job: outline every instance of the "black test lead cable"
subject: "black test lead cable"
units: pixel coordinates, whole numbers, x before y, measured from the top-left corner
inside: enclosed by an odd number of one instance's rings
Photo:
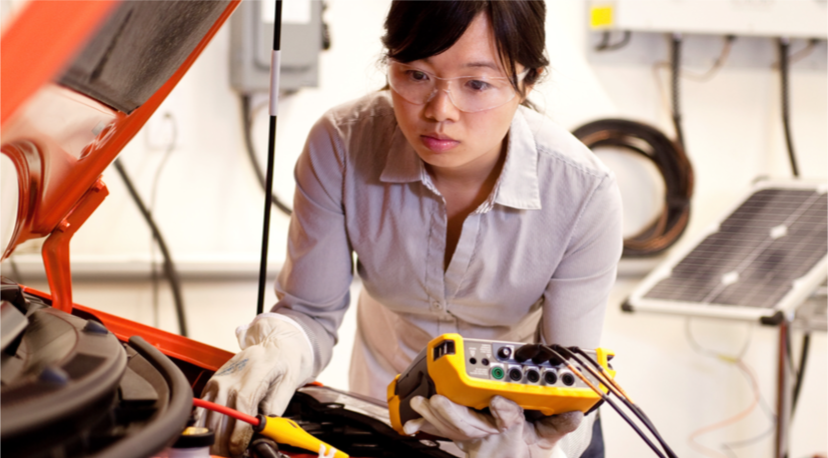
[[[660,458],[667,458],[631,419],[602,391],[588,380],[582,373],[566,360],[565,356],[554,349],[556,349],[566,352],[570,357],[573,356],[565,347],[554,345],[553,348],[548,346],[546,347],[554,356],[559,361],[563,364],[574,374],[579,378],[601,397],[601,399],[612,407]],[[603,382],[608,389],[620,399],[626,403],[625,397],[623,392],[606,381],[612,379],[608,377]],[[599,382],[603,379],[586,365],[582,362],[580,363],[597,378]],[[645,421],[645,425],[652,431]],[[639,414],[630,408],[637,415]]]
[[[264,312],[264,298],[267,268],[270,217],[272,202],[272,191],[275,148],[276,126],[278,107],[280,61],[280,39],[282,20],[282,0],[277,0],[275,5],[273,48],[271,59],[270,98],[270,116],[269,125],[268,158],[267,165],[263,231],[258,292],[257,315]]]
[[[653,451],[659,458],[674,458],[672,457],[667,457],[627,415],[599,388],[593,384],[579,371],[571,364],[566,359],[562,354],[557,352],[552,347],[547,347],[555,358],[563,362],[570,371],[577,376],[600,396],[602,400],[612,407],[642,439]]]
[[[606,386],[617,396],[624,402],[625,406],[633,412],[645,425],[656,438],[670,458],[676,458],[676,454],[665,441],[655,426],[649,418],[638,405],[633,402],[631,398],[611,376],[607,374],[603,367],[591,356],[578,347],[574,347],[570,349],[563,347],[559,347],[562,351],[587,368],[588,371],[600,381],[604,381]],[[582,355],[590,364],[586,364],[576,353]],[[599,374],[590,367],[591,365],[598,369]]]
[[[611,376],[605,372],[604,368],[589,355],[579,348],[574,347],[574,351],[583,355],[589,364],[585,363],[581,358],[568,348],[557,345],[553,345],[550,349],[557,355],[564,355],[574,360],[580,364],[601,383],[605,385],[609,391],[621,400],[624,404],[647,428],[657,440],[664,450],[668,458],[676,458],[677,456],[674,451],[670,448],[648,416],[637,406]],[[567,367],[587,384],[620,414],[630,425],[634,429],[644,438],[637,428],[609,399],[606,395],[589,382],[583,374],[564,360]],[[591,365],[598,368],[598,372],[589,366]],[[650,446],[651,442],[646,439],[645,440]]]

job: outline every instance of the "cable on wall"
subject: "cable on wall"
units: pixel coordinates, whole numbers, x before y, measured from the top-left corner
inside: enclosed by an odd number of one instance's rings
[[[611,33],[610,31],[603,31],[601,42],[595,46],[595,51],[601,52],[604,51],[612,51],[620,49],[624,47],[629,44],[632,35],[631,31],[624,31],[622,39],[615,43],[610,43]]]
[[[705,82],[710,80],[721,69],[728,58],[732,49],[734,43],[736,39],[736,35],[728,35],[724,37],[724,42],[720,54],[708,70],[699,75],[690,74],[686,72],[682,72],[682,76],[693,79],[700,82]]]
[[[794,177],[799,177],[799,173],[793,145],[790,127],[789,100],[789,49],[790,43],[789,39],[785,37],[778,38],[779,66],[781,85],[781,109],[782,119],[785,137],[791,169]]]
[[[790,54],[788,58],[788,64],[790,65],[795,63],[805,58],[811,54],[820,40],[815,38],[813,38],[807,41],[809,42],[803,48],[797,51]]]
[[[149,214],[153,214],[156,209],[157,190],[160,180],[160,176],[166,165],[169,158],[174,151],[178,138],[178,130],[175,117],[169,112],[165,112],[162,119],[165,122],[169,123],[172,132],[171,137],[163,155],[157,167],[153,178],[148,209]],[[153,327],[160,327],[159,319],[159,288],[160,276],[156,264],[156,253],[155,248],[158,242],[153,234],[150,244],[150,260],[151,272],[152,294],[153,316]]]
[[[690,202],[693,193],[694,177],[692,166],[680,145],[668,138],[656,128],[640,122],[621,119],[604,119],[585,124],[574,131],[574,135],[589,148],[613,147],[638,154],[653,162],[663,177],[666,189],[662,211],[656,221],[637,234],[624,240],[623,257],[644,257],[658,254],[673,245],[685,230],[689,220]]]
[[[724,41],[719,55],[711,66],[705,72],[695,72],[684,69],[679,69],[679,73],[681,77],[698,82],[708,82],[720,71],[729,57],[736,39],[736,35],[728,35],[723,37]],[[665,62],[658,62],[656,65],[656,70],[663,68],[672,68],[671,63]]]
[[[252,119],[251,94],[242,94],[241,98],[244,138],[248,157],[252,165],[257,178],[264,192],[268,192],[266,185],[266,179],[257,160],[252,139]],[[292,214],[292,209],[280,200],[276,194],[271,191],[272,195],[272,202],[280,211],[289,216]]]
[[[661,70],[666,69],[671,72],[672,77],[679,77],[701,83],[707,82],[713,79],[723,67],[730,55],[733,45],[736,40],[736,36],[732,35],[723,36],[724,41],[720,53],[711,66],[703,72],[697,72],[688,70],[680,67],[678,59],[672,59],[669,61],[658,61],[653,66],[653,76],[665,105],[665,110],[672,118],[674,109],[678,100],[679,91],[678,88],[678,78],[674,80],[671,77],[671,86],[669,89],[675,97],[671,97],[662,83]]]
[[[671,57],[670,61],[671,65],[671,84],[672,116],[676,137],[676,141],[683,151],[685,148],[684,137],[681,122],[680,98],[679,83],[680,77],[681,55],[682,39],[681,34],[675,33],[672,36]]]
[[[778,41],[781,102],[781,110],[783,126],[791,170],[794,177],[799,177],[799,171],[791,134],[789,104],[789,67],[792,60],[789,54],[790,40],[782,36]],[[794,371],[796,377],[793,389],[793,395],[791,409],[791,416],[793,417],[797,405],[807,363],[810,344],[810,333],[805,333],[802,339],[800,359],[798,370]],[[799,52],[797,58],[801,58],[812,50],[816,42],[812,39],[807,47]]]
[[[130,195],[150,228],[155,239],[164,258],[164,272],[170,284],[173,296],[179,327],[179,331],[182,336],[187,337],[188,335],[179,277],[163,237],[152,216],[140,197],[125,169],[119,158],[114,161],[115,168],[124,182]]]

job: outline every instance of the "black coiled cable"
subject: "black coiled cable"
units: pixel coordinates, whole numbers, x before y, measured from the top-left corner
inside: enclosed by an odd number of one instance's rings
[[[656,255],[674,244],[685,230],[689,220],[691,198],[693,193],[694,179],[693,169],[682,147],[668,138],[656,128],[640,122],[621,119],[603,119],[583,125],[572,133],[590,149],[609,147],[621,149],[636,153],[652,161],[663,176],[666,188],[665,199],[663,209],[657,220],[637,234],[624,240],[623,257],[642,257]]]

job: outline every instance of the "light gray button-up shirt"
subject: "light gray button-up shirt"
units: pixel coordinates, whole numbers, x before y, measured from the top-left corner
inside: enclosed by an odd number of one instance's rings
[[[382,91],[328,111],[313,127],[295,169],[296,189],[288,241],[287,258],[275,285],[279,300],[272,310],[292,317],[305,329],[314,345],[316,374],[329,363],[339,326],[350,302],[349,292],[356,253],[356,267],[366,292],[405,329],[365,329],[365,320],[359,319],[359,332],[366,346],[394,348],[408,334],[434,337],[445,332],[458,332],[466,337],[535,340],[594,349],[599,343],[605,307],[622,249],[622,216],[620,196],[613,174],[571,134],[542,115],[524,107],[518,109],[510,127],[506,160],[493,192],[485,202],[464,220],[461,235],[448,267],[444,270],[447,221],[446,204],[416,153],[398,128],[389,93]],[[409,349],[417,354],[428,340],[419,347]]]

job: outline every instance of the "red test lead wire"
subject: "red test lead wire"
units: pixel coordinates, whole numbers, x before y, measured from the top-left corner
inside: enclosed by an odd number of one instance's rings
[[[200,407],[220,413],[250,424],[257,428],[261,422],[259,418],[245,414],[231,408],[208,401],[197,398],[193,398],[193,406]]]

